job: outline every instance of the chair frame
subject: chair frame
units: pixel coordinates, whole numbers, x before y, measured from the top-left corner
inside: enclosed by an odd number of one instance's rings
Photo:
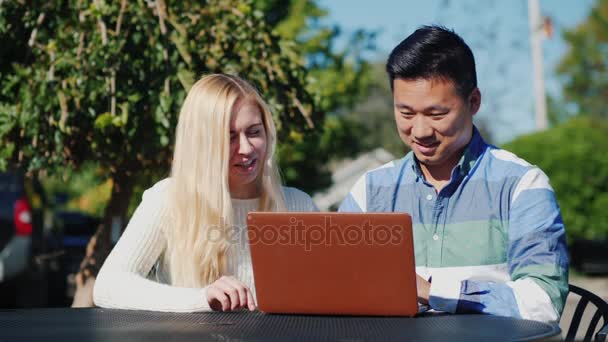
[[[596,310],[585,334],[584,341],[591,341],[600,319],[603,318],[603,325],[595,336],[595,342],[605,342],[608,334],[608,303],[598,296],[580,287],[570,284],[569,287],[569,292],[580,296],[580,298],[577,305],[572,319],[570,323],[567,335],[564,341],[574,341],[584,312],[589,302],[596,306]]]

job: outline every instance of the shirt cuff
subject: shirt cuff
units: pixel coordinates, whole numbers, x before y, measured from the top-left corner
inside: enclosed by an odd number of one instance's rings
[[[432,309],[446,312],[455,313],[457,308],[458,302],[460,295],[462,283],[461,281],[452,279],[448,277],[444,277],[437,275],[433,275],[429,296],[429,304]]]

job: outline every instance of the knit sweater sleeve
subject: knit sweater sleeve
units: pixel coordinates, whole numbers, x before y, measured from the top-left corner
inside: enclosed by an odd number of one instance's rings
[[[167,202],[168,186],[169,180],[163,180],[145,192],[142,201],[134,213],[126,229],[101,268],[95,283],[93,298],[95,304],[100,307],[139,310],[145,310],[171,312],[185,312],[210,311],[206,296],[206,288],[189,288],[179,287],[163,284],[147,279],[148,275],[166,248],[167,242],[165,233],[163,229],[163,223],[167,222],[168,210]]]
[[[311,197],[306,193],[298,189],[290,187],[283,187],[283,191],[285,199],[285,203],[287,211],[294,212],[315,212],[320,211],[314,203]]]

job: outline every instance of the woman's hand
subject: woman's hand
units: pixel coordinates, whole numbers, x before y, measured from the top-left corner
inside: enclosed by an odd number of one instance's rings
[[[244,284],[231,276],[223,276],[207,287],[207,300],[211,308],[216,311],[229,311],[241,308],[246,308],[251,311],[255,310],[255,303],[250,289]]]

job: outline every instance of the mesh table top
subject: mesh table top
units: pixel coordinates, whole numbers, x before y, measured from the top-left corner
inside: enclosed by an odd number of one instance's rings
[[[152,341],[156,340],[185,341],[218,340],[222,341],[243,340],[347,340],[351,341],[372,340],[422,340],[427,341],[442,340],[491,341],[502,340],[530,340],[546,338],[560,333],[559,327],[541,322],[483,315],[426,315],[414,318],[388,317],[309,316],[301,315],[274,315],[257,312],[209,313],[158,313],[154,312],[100,309],[80,309],[59,308],[45,309],[0,310],[0,341],[22,341],[47,339],[51,341]]]

